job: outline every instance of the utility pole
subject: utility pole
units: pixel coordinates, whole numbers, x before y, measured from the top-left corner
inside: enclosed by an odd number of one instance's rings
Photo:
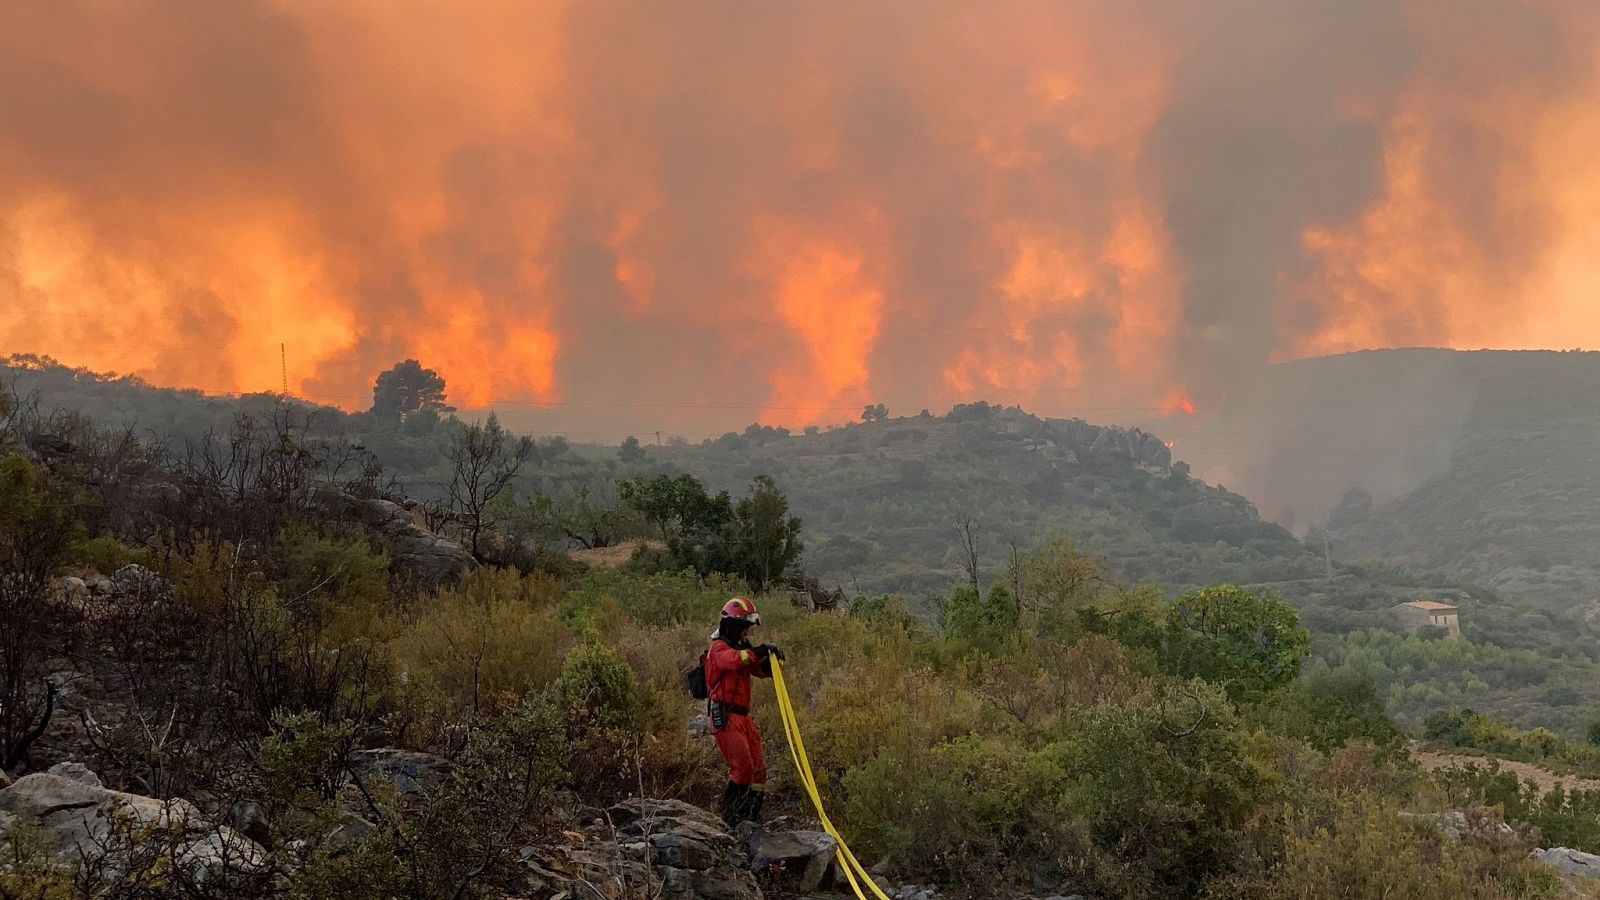
[[[658,430],[654,432],[657,447],[662,447],[662,432]]]

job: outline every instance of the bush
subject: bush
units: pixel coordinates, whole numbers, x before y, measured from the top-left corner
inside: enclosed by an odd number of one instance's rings
[[[148,566],[151,562],[151,554],[147,549],[130,547],[110,536],[100,536],[78,543],[72,550],[71,555],[76,563],[87,569],[104,574],[109,574],[126,565],[136,563]]]
[[[614,651],[596,642],[587,642],[573,649],[567,656],[561,669],[562,689],[568,709],[583,720],[608,728],[620,728],[633,724],[638,708],[638,692],[633,672],[625,660]]]
[[[1058,807],[1061,813],[1082,815],[1097,845],[1131,864],[1149,871],[1158,890],[1174,893],[1191,893],[1208,877],[1225,869],[1235,857],[1240,830],[1264,795],[1262,781],[1246,757],[1231,706],[1217,690],[1198,683],[1165,688],[1153,704],[1103,705],[1078,713],[1061,727],[1063,737],[1053,750],[1054,763],[1069,776]]]
[[[482,569],[474,573],[461,588],[447,590],[424,604],[412,620],[398,624],[393,644],[397,658],[415,689],[433,696],[457,715],[464,711],[481,712],[494,695],[520,696],[552,683],[560,673],[559,660],[571,638],[558,620],[552,603],[557,587],[545,576],[522,576],[511,570]]]
[[[1393,808],[1367,800],[1341,806],[1330,822],[1304,814],[1292,816],[1281,856],[1267,873],[1254,877],[1232,876],[1219,879],[1212,885],[1212,895],[1257,900],[1356,900],[1401,897],[1423,900],[1550,898],[1564,896],[1564,887],[1555,870],[1528,858],[1528,846],[1514,839],[1450,843],[1431,823],[1402,820]]]

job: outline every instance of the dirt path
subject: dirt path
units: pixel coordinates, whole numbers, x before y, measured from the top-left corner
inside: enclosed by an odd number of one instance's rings
[[[1486,767],[1492,761],[1498,762],[1500,769],[1515,774],[1521,782],[1533,781],[1541,791],[1547,792],[1559,781],[1566,790],[1600,790],[1600,780],[1567,775],[1559,775],[1529,763],[1495,757],[1468,755],[1412,748],[1412,755],[1425,771],[1446,770],[1471,766]]]

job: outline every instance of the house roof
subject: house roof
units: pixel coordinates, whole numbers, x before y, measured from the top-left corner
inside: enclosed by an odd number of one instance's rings
[[[1432,601],[1412,601],[1399,605],[1432,612],[1435,611],[1457,611],[1456,605]]]

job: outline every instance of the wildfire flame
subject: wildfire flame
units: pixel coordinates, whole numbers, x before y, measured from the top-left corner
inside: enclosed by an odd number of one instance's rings
[[[765,5],[686,15],[678,5],[596,1],[420,7],[401,17],[377,0],[237,0],[192,16],[185,7],[108,6],[88,16],[75,3],[18,0],[0,39],[0,348],[212,391],[276,390],[286,344],[291,390],[350,408],[365,407],[376,372],[408,356],[442,371],[458,404],[565,401],[676,421],[838,422],[869,402],[932,407],[977,398],[1055,409],[1083,401],[1196,415],[1188,391],[1168,399],[1174,380],[1215,398],[1270,359],[1400,343],[1510,347],[1600,344],[1600,165],[1600,6],[1584,0],[1412,0],[1405,4],[1244,3],[1236,12],[1158,4],[886,4],[863,16],[831,4]],[[1289,167],[1242,165],[1240,153],[1265,147]]]

